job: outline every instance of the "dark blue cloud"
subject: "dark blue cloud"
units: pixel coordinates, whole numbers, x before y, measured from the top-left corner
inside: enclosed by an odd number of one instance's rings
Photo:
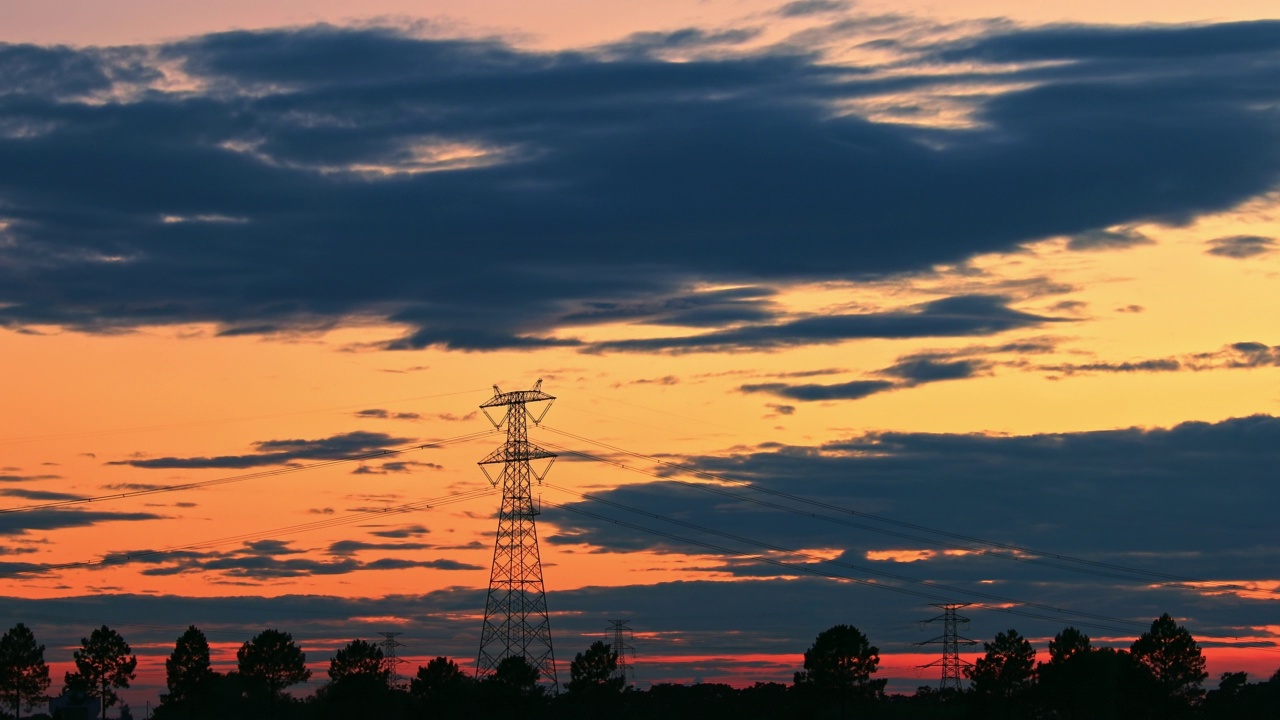
[[[1153,244],[1153,240],[1138,231],[1128,228],[1113,230],[1096,230],[1083,233],[1071,237],[1068,243],[1068,249],[1078,251],[1107,250],[1122,250],[1138,245]]]
[[[1236,259],[1245,259],[1269,253],[1276,248],[1275,240],[1267,237],[1246,235],[1219,238],[1209,241],[1210,248],[1206,250],[1208,254]]]
[[[1000,353],[1043,352],[1043,345],[1032,343],[1020,343],[988,348],[974,347],[957,350],[950,353],[923,353],[901,357],[891,366],[877,370],[874,374],[891,380],[878,379],[856,380],[832,384],[773,382],[745,384],[738,387],[739,391],[749,393],[766,393],[803,402],[861,399],[872,395],[914,387],[929,383],[970,378],[988,371],[994,365],[991,360],[975,357],[987,353]],[[782,377],[804,375],[793,373]]]
[[[27,95],[42,97],[54,96],[58,97],[75,96],[110,89],[112,82],[103,66],[102,58],[94,51],[79,51],[66,47],[43,47],[31,45],[0,44],[0,75],[5,79],[0,85],[0,94]]]
[[[307,550],[291,546],[288,542],[267,540],[244,543],[241,547],[228,551],[163,551],[139,550],[111,552],[101,565],[141,564],[151,566],[139,571],[144,575],[165,576],[197,572],[207,574],[211,582],[257,582],[277,578],[340,575],[369,570],[398,570],[416,568],[427,568],[439,570],[483,570],[482,567],[447,559],[380,558],[363,561],[352,556],[361,550],[410,550],[428,547],[417,543],[366,543],[358,541],[341,541],[330,545],[328,559],[307,557]]]
[[[65,493],[54,491],[35,490],[15,488],[0,488],[0,496],[17,497],[30,500],[57,500],[78,499],[83,497],[83,495]]]
[[[1063,25],[1008,32],[999,32],[987,37],[956,42],[940,55],[949,59],[978,59],[994,62],[1022,62],[1048,60],[1087,62],[1122,59],[1162,62],[1173,59],[1203,60],[1280,52],[1280,21],[1258,21],[1199,26],[1193,25],[1172,26],[1110,27]]]
[[[1278,98],[1276,22],[1186,27],[1006,29],[910,50],[922,59],[886,80],[791,49],[664,61],[659,49],[735,42],[734,33],[681,33],[579,52],[527,52],[493,40],[417,39],[389,30],[322,27],[210,35],[153,49],[192,77],[195,89],[179,93],[149,92],[143,50],[4,47],[0,66],[0,323],[15,327],[51,322],[92,332],[156,323],[213,322],[227,335],[327,328],[359,316],[408,325],[406,336],[388,347],[664,349],[681,343],[587,345],[556,330],[576,324],[624,320],[711,328],[683,346],[712,347],[719,327],[748,325],[743,344],[787,345],[872,332],[786,319],[767,294],[794,281],[851,280],[920,271],[1051,236],[1075,236],[1147,221],[1183,222],[1266,192],[1280,180],[1280,130],[1268,110]],[[844,101],[927,90],[961,92],[994,80],[1026,89],[972,94],[974,128],[936,129],[877,123],[833,109]],[[1027,62],[1021,67],[938,74],[937,63]],[[694,301],[695,287],[750,288]],[[912,326],[911,335],[954,332],[954,324]],[[965,334],[991,334],[1020,325],[974,325]],[[79,96],[131,88],[110,103]]]
[[[255,443],[258,452],[244,455],[181,458],[171,457],[110,461],[109,465],[126,465],[142,468],[243,468],[285,464],[299,460],[331,460],[366,454],[408,443],[412,439],[391,436],[384,433],[355,431],[314,440],[292,439],[263,441]]]
[[[802,384],[768,383],[748,384],[740,386],[739,390],[748,393],[766,393],[803,402],[834,400],[853,400],[896,389],[900,387],[898,383],[881,380],[857,380],[842,383],[826,384]]]
[[[379,537],[394,539],[403,539],[422,535],[429,534],[430,530],[423,526],[416,524],[393,529],[370,531],[369,534]]]
[[[851,339],[882,338],[962,337],[992,335],[1011,330],[1034,327],[1063,320],[1014,310],[1008,306],[1010,298],[990,295],[963,295],[931,301],[908,309],[862,313],[814,315],[771,324],[749,324],[690,337],[665,337],[603,342],[589,346],[596,351],[713,351],[774,349],[799,345],[838,342]]]
[[[62,476],[49,474],[37,475],[0,474],[0,483],[5,483],[28,482],[54,479],[58,479]]]
[[[408,420],[418,421],[422,419],[422,415],[418,413],[406,412],[394,412],[383,409],[374,408],[357,411],[354,415],[361,418]]]
[[[928,356],[913,356],[901,359],[890,367],[880,370],[880,374],[900,378],[910,385],[915,385],[948,380],[963,379],[973,377],[989,367],[989,362],[976,359],[946,359]]]
[[[1135,373],[1187,371],[1196,372],[1219,370],[1251,369],[1280,366],[1280,346],[1274,347],[1254,341],[1232,343],[1215,351],[1192,353],[1177,356],[1121,361],[1099,361],[1084,363],[1067,363],[1037,366],[1037,370],[1069,374],[1102,373]]]
[[[852,4],[844,0],[794,0],[782,6],[777,12],[782,17],[801,17],[844,10],[849,8]]]
[[[1213,423],[1187,422],[1173,427],[1017,436],[880,432],[816,446],[770,446],[726,456],[688,458],[686,466],[787,493],[910,522],[914,530],[743,489],[729,490],[802,510],[798,515],[665,481],[626,486],[597,493],[603,499],[788,547],[844,548],[856,559],[871,550],[947,547],[942,543],[968,543],[918,530],[931,528],[1176,575],[1233,580],[1267,578],[1268,558],[1280,559],[1280,551],[1269,534],[1267,502],[1257,502],[1280,458],[1280,418],[1262,415]],[[544,517],[556,530],[544,534],[552,542],[581,542],[621,550],[679,547],[669,540],[632,531],[606,522],[549,508]],[[970,583],[974,578],[1061,581],[1075,576],[1052,569],[970,555],[941,557],[919,565],[921,572]],[[568,504],[671,531],[667,526],[596,503],[569,499]],[[814,521],[811,513],[835,516],[864,527]]]
[[[0,535],[25,535],[35,531],[41,531],[90,526],[108,522],[153,520],[164,517],[150,512],[120,512],[85,510],[45,509],[20,512],[0,513]]]
[[[332,543],[328,549],[330,555],[351,555],[364,550],[418,550],[429,549],[431,545],[420,543],[371,543],[353,540],[345,540]]]

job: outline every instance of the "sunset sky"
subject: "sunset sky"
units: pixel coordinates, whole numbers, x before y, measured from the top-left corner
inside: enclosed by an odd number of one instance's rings
[[[226,671],[240,643],[269,626],[294,633],[318,673],[346,641],[400,631],[409,672],[438,654],[474,668],[499,499],[475,463],[503,441],[477,408],[495,392],[541,386],[557,399],[531,440],[561,455],[540,489],[539,533],[559,673],[618,617],[635,629],[637,683],[790,681],[814,635],[839,622],[859,626],[880,649],[892,692],[935,683],[932,603],[969,601],[967,637],[982,641],[1015,627],[1047,657],[1047,640],[1067,625],[1121,648],[1167,611],[1202,642],[1212,676],[1243,669],[1259,681],[1280,667],[1280,485],[1280,29],[1271,2],[1050,3],[798,0],[361,2],[0,1],[0,508],[0,625],[29,624],[55,667],[55,692],[79,639],[104,622],[121,632],[140,656],[140,681],[122,696],[136,708],[157,700],[165,658],[188,623],[207,632]],[[328,462],[375,450],[421,448],[361,462]]]

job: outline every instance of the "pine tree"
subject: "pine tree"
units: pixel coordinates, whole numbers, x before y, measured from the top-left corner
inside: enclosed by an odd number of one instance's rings
[[[1171,698],[1189,703],[1199,699],[1205,693],[1200,684],[1208,677],[1205,660],[1199,646],[1185,627],[1179,626],[1168,613],[1153,621],[1150,631],[1140,636],[1132,645],[1131,652],[1135,659],[1148,670]]]
[[[45,646],[37,644],[33,632],[21,622],[0,636],[0,693],[12,706],[15,717],[21,718],[21,708],[25,703],[28,708],[43,697],[50,684],[49,669],[44,659]]]
[[[202,631],[192,625],[177,639],[174,650],[165,663],[168,694],[161,696],[161,703],[177,705],[187,704],[196,700],[212,680],[215,674],[211,667],[210,650],[208,642]]]
[[[127,642],[115,631],[104,625],[100,629],[95,629],[88,638],[82,638],[82,649],[74,652],[73,656],[77,671],[65,673],[65,683],[69,689],[84,691],[87,695],[100,698],[101,717],[106,717],[106,709],[116,703],[119,698],[114,690],[128,687],[135,676],[137,661],[136,656],[131,656],[131,649]]]
[[[241,676],[252,691],[274,701],[286,687],[308,680],[312,674],[305,664],[305,654],[293,641],[291,634],[269,628],[243,644],[237,653],[238,669]]]

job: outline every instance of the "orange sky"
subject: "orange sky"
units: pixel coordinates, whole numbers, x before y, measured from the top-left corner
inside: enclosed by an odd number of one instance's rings
[[[316,442],[350,433],[382,433],[388,446],[418,445],[481,432],[489,426],[476,410],[494,391],[528,388],[540,377],[556,401],[533,442],[614,457],[639,473],[562,454],[547,482],[581,492],[640,492],[657,481],[654,458],[743,460],[774,450],[845,459],[876,456],[874,450],[835,450],[823,445],[896,433],[962,440],[1079,435],[1278,414],[1280,362],[1246,364],[1234,343],[1275,343],[1280,255],[1266,242],[1257,253],[1214,253],[1225,238],[1280,239],[1280,197],[1275,184],[1226,207],[1159,219],[1141,215],[1092,230],[1140,238],[1118,249],[1081,251],[1077,236],[1050,235],[901,272],[736,280],[690,270],[681,287],[689,303],[734,289],[767,288],[770,323],[853,314],[913,314],[948,296],[1001,297],[1006,309],[1040,320],[987,334],[841,338],[775,346],[626,352],[606,343],[700,334],[737,325],[671,324],[662,318],[562,319],[539,336],[582,345],[466,350],[435,345],[393,353],[382,346],[420,327],[374,304],[275,334],[218,335],[231,324],[203,317],[86,331],[56,322],[12,321],[0,333],[5,372],[0,374],[0,476],[14,477],[0,506],[14,507],[236,476],[307,459],[232,466],[145,468],[143,461],[251,456],[282,440]],[[0,576],[0,592],[11,602],[127,593],[197,599],[311,596],[351,600],[468,592],[482,596],[490,560],[496,494],[384,518],[366,513],[487,488],[475,463],[502,441],[498,433],[396,457],[413,464],[347,463],[195,490],[94,503],[86,509],[144,515],[67,527],[12,529],[0,541],[5,561],[56,564],[197,544],[231,565],[169,574],[145,573],[172,561]],[[930,26],[885,30],[898,42],[1060,22],[1118,25],[1258,20],[1275,13],[1261,2],[1077,3],[1068,8],[1006,3],[862,2],[831,15],[776,19],[781,2],[607,3],[366,3],[356,16],[345,2],[112,3],[0,2],[0,42],[89,46],[157,43],[221,31],[330,23],[340,26],[391,25],[418,39],[485,38],[536,51],[597,47],[642,31],[757,29],[743,48],[707,50],[724,58],[812,40],[838,22],[894,12]],[[606,543],[590,532],[582,542],[548,542],[562,527],[542,525],[546,585],[555,592],[684,591],[699,581],[755,583],[712,551]],[[694,648],[657,636],[643,650],[654,666],[645,681],[786,681],[812,636],[832,623],[863,621],[814,613],[811,629],[762,637],[759,646]],[[1088,533],[1064,531],[1059,505],[1087,491],[1056,485],[1036,505],[1002,490],[973,490],[1045,534],[1027,538],[993,525],[978,526],[1006,544],[1072,543],[1047,549],[1130,567],[1148,562],[1160,547],[1095,548]],[[1246,600],[1195,592],[1169,597],[1137,587],[1133,606],[1106,610],[1140,625],[1158,602],[1180,602],[1179,621],[1222,629],[1200,639],[1230,643],[1248,615],[1275,602],[1272,593]],[[924,574],[940,566],[920,556],[909,539],[813,538],[779,525],[780,543],[807,554]],[[906,627],[929,615],[929,600],[901,599],[894,616],[874,619],[898,691],[933,682]],[[253,554],[243,538],[278,541],[274,558],[336,564],[391,559],[421,566],[258,576],[238,563]],[[903,90],[922,111],[916,119],[873,120],[928,131],[944,121],[979,131],[984,120],[944,87]],[[1263,647],[1208,647],[1211,674],[1243,669],[1256,678],[1279,664],[1274,624],[1256,630]],[[856,485],[858,510],[910,520],[919,505],[945,506],[946,498]],[[974,373],[950,381],[900,380],[892,368],[916,356],[974,359]],[[0,270],[19,264],[21,194],[0,183]],[[897,382],[866,398],[794,399],[782,385]],[[652,630],[688,639],[691,629],[661,614],[689,608],[653,604],[613,608]],[[1243,545],[1230,547],[1232,582],[1275,582],[1264,553]],[[458,646],[461,664],[471,663],[466,632],[438,630],[407,653],[419,660]],[[557,638],[563,665],[599,622],[585,611],[556,620],[574,629]],[[1027,588],[1018,566],[1006,576],[964,577],[938,569],[938,583],[987,582],[1012,594]],[[46,624],[50,660],[65,664],[78,631],[52,619]],[[1225,503],[1204,510],[1196,538],[1230,534],[1233,508]],[[147,638],[144,687],[132,699],[153,698],[165,642]],[[864,63],[871,50],[844,37],[823,49],[832,65]],[[1179,575],[1182,561],[1211,563],[1215,550],[1179,550],[1151,565]],[[973,638],[989,638],[1011,620],[974,612]],[[538,491],[549,504],[586,502],[549,486]],[[559,434],[558,430],[646,456],[636,459]],[[672,500],[667,510],[697,524],[711,521]],[[1238,501],[1258,508],[1276,500],[1261,489]],[[282,528],[333,520],[331,527],[282,534]],[[1134,370],[1143,363],[1177,364],[1177,372]],[[1054,589],[1042,601],[1066,607],[1073,600]],[[442,602],[435,619],[469,614]],[[363,629],[391,622],[378,606]],[[333,550],[343,540],[369,544],[347,553]],[[874,99],[900,109],[902,97],[886,93]],[[884,605],[869,589],[859,607]],[[316,662],[330,646],[312,637]],[[787,493],[820,492],[797,481]],[[619,282],[641,268],[623,263]],[[768,577],[805,574],[760,568]],[[223,659],[237,643],[223,637]],[[5,295],[0,310],[19,304]]]

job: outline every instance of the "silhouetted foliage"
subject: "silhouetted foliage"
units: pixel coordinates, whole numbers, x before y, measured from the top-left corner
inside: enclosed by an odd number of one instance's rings
[[[1188,704],[1199,700],[1204,694],[1201,684],[1208,676],[1205,667],[1205,661],[1198,645],[1185,627],[1179,626],[1168,613],[1153,621],[1150,631],[1141,635],[1131,646],[1131,653],[1138,662],[1147,669],[1158,682],[1167,698],[1175,703]]]
[[[1280,670],[1268,682],[1249,684],[1247,680],[1247,674],[1243,672],[1222,673],[1217,690],[1211,690],[1206,694],[1201,710],[1203,716],[1212,720],[1252,720],[1256,718],[1280,718]]]
[[[997,712],[1007,717],[1018,717],[1028,712],[1027,692],[1035,682],[1035,648],[1015,630],[1011,629],[997,634],[992,642],[983,644],[985,655],[977,660],[974,665],[965,669],[965,674],[973,681],[973,690],[979,701],[992,712]]]
[[[356,639],[337,651],[331,661],[328,672],[332,684],[355,683],[367,684],[376,687],[387,687],[390,681],[391,671],[385,664],[381,648],[364,640]]]
[[[442,711],[456,707],[472,689],[473,681],[455,662],[446,657],[441,656],[433,659],[425,666],[419,667],[415,677],[410,681],[410,693],[419,704],[433,711]]]
[[[734,720],[751,716],[742,705],[738,691],[728,685],[717,683],[700,683],[689,686],[663,683],[653,685],[646,694],[644,717],[666,720]]]
[[[205,694],[214,678],[214,672],[211,667],[210,650],[207,639],[202,631],[192,624],[176,641],[174,650],[165,662],[167,693],[160,696],[162,706],[179,706],[186,707],[205,700]]]
[[[1107,648],[1094,649],[1088,636],[1073,628],[1067,628],[1050,641],[1050,662],[1037,666],[1040,704],[1054,716],[1072,719],[1085,718],[1102,720],[1140,716],[1152,697],[1155,685],[1148,672],[1128,652]]]
[[[243,644],[237,653],[238,671],[250,694],[273,698],[280,696],[286,687],[309,680],[311,673],[305,664],[305,654],[293,641],[291,634],[269,628]]]
[[[541,674],[525,657],[517,655],[511,655],[500,661],[493,672],[482,682],[489,697],[499,700],[527,700],[541,698],[545,691],[537,684]]]
[[[101,717],[106,717],[106,709],[115,704],[118,699],[115,689],[129,688],[130,682],[134,677],[137,661],[136,656],[130,656],[131,649],[127,642],[115,631],[104,625],[81,640],[82,648],[72,653],[77,672],[67,672],[64,681],[68,689],[100,699]]]
[[[567,692],[572,698],[599,702],[607,698],[616,697],[621,691],[625,683],[625,678],[617,674],[618,656],[609,645],[600,640],[592,643],[584,653],[578,653],[570,665],[571,680],[566,685]]]
[[[193,625],[179,637],[166,665],[168,690],[154,714],[156,720],[332,720],[470,720],[516,714],[528,720],[824,720],[837,717],[872,717],[881,720],[999,720],[1010,717],[1043,720],[1151,720],[1192,716],[1209,720],[1280,718],[1280,669],[1266,682],[1250,683],[1244,672],[1223,673],[1216,689],[1204,694],[1198,703],[1176,689],[1200,685],[1203,658],[1190,635],[1164,615],[1133,645],[1135,652],[1094,647],[1089,637],[1075,628],[1065,628],[1049,642],[1048,662],[1035,665],[1035,649],[1013,629],[998,634],[967,673],[974,685],[970,691],[941,691],[925,686],[912,695],[884,695],[885,680],[872,678],[879,668],[879,652],[857,628],[841,624],[818,634],[792,687],[777,683],[759,683],[739,689],[721,683],[655,684],[647,691],[625,686],[617,671],[617,656],[605,642],[594,642],[571,661],[564,694],[550,695],[535,666],[523,656],[508,656],[480,683],[447,657],[438,657],[418,669],[408,688],[395,687],[379,646],[355,639],[335,652],[328,665],[329,682],[307,698],[297,701],[283,692],[290,685],[308,679],[304,655],[288,633],[268,629],[242,645],[238,654],[239,670],[220,675],[211,668],[207,638]],[[136,664],[122,638],[104,626],[82,641],[84,649],[76,654],[78,672],[67,674],[68,690],[110,707],[113,687],[126,687]],[[0,661],[10,657],[10,645],[43,651],[21,624],[0,638]],[[108,673],[91,670],[89,663],[100,655],[113,658],[126,676],[124,684],[111,685]],[[0,702],[12,705],[12,693],[0,689]],[[84,712],[73,704],[63,712]],[[0,680],[9,678],[0,662]],[[1152,668],[1165,668],[1163,678]]]
[[[892,695],[886,697],[877,716],[902,720],[961,720],[970,716],[970,694],[952,689],[941,690],[930,686],[921,686],[912,696]]]
[[[977,660],[972,667],[966,669],[966,675],[972,680],[974,691],[980,695],[1010,698],[1031,686],[1035,678],[1035,648],[1013,628],[1006,632],[998,633],[991,643],[983,643],[985,655]]]
[[[0,638],[0,695],[12,706],[15,717],[21,717],[21,709],[25,705],[29,711],[35,702],[43,698],[50,684],[49,669],[44,659],[44,645],[38,645],[32,631],[22,623],[18,623]]]
[[[391,684],[392,668],[387,665],[380,647],[357,638],[337,651],[331,660],[328,672],[331,682],[317,693],[315,701],[329,716],[337,718],[362,717],[377,717],[383,720],[402,716],[407,712],[408,697],[405,693],[395,691]]]
[[[1049,645],[1050,662],[1038,664],[1037,673],[1042,703],[1050,709],[1072,718],[1079,716],[1083,704],[1078,696],[1086,690],[1081,685],[1087,681],[1088,660],[1086,656],[1093,650],[1089,637],[1073,627],[1068,627],[1056,635]]]
[[[865,704],[882,698],[886,679],[872,680],[870,676],[878,670],[879,648],[870,645],[868,638],[856,627],[842,624],[834,626],[820,633],[815,639],[814,643],[804,654],[804,670],[795,673],[794,680],[797,691],[809,697],[838,703],[842,717],[854,704]]]
[[[1073,627],[1068,627],[1059,633],[1055,637],[1049,644],[1050,664],[1062,664],[1079,654],[1088,652],[1092,650],[1090,637]]]

